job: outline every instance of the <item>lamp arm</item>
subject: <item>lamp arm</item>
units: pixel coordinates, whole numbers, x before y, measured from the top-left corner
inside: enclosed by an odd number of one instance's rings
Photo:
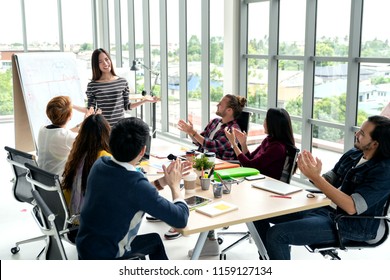
[[[142,63],[140,62],[138,62],[139,64],[151,73],[158,76],[160,74],[157,72],[153,71],[153,70]]]

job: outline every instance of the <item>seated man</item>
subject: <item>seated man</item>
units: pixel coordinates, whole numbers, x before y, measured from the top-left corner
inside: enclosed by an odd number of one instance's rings
[[[356,133],[355,147],[344,154],[332,170],[321,176],[322,161],[306,151],[299,155],[298,166],[303,174],[310,179],[337,207],[326,207],[254,222],[267,250],[269,258],[273,260],[284,260],[291,259],[289,245],[305,245],[325,243],[334,243],[338,241],[337,231],[335,227],[334,218],[338,214],[380,216],[390,193],[390,119],[382,116],[371,116],[362,125],[361,129]],[[360,219],[342,219],[338,225],[344,240],[369,241],[376,237],[379,225],[379,221]],[[270,223],[276,224],[271,228]]]
[[[168,259],[160,236],[156,233],[141,235],[137,235],[143,217],[146,212],[176,228],[182,228],[186,226],[189,214],[189,210],[181,194],[179,185],[184,166],[178,158],[167,167],[163,166],[164,174],[164,180],[171,190],[173,203],[159,195],[157,189],[146,179],[142,173],[137,171],[135,166],[143,156],[146,149],[145,145],[149,134],[149,127],[140,119],[132,117],[120,120],[112,129],[109,142],[112,157],[101,157],[94,164],[89,174],[84,202],[80,217],[80,226],[76,241],[77,248],[80,259],[113,259],[124,258],[133,252],[148,255],[150,259]]]
[[[240,128],[237,123],[236,119],[241,113],[246,103],[246,98],[244,97],[227,94],[220,101],[217,105],[216,115],[221,118],[216,118],[210,121],[203,132],[199,133],[193,128],[193,124],[189,121],[188,123],[183,120],[178,121],[178,129],[188,134],[198,147],[198,151],[203,152],[214,152],[217,158],[224,160],[233,160],[237,158],[231,144],[225,134],[225,127],[229,130],[235,128],[239,130]]]
[[[245,97],[227,94],[220,101],[217,105],[216,115],[220,117],[212,119],[205,128],[203,132],[199,133],[193,128],[193,124],[189,121],[188,123],[183,120],[178,121],[178,129],[189,135],[193,141],[198,147],[198,151],[203,152],[214,152],[217,158],[223,160],[233,160],[237,159],[236,155],[231,144],[225,134],[225,129],[231,130],[234,129],[241,130],[236,120],[241,113],[246,104],[247,101]],[[215,231],[210,231],[207,239],[200,256],[213,256],[219,254],[219,246],[215,237]],[[170,230],[164,237],[168,239],[175,231]],[[189,250],[189,255],[191,258],[193,250]]]

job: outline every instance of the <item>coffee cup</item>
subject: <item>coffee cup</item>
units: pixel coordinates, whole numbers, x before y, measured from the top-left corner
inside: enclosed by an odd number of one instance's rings
[[[185,191],[187,194],[192,193],[196,192],[195,191],[196,183],[195,185],[196,180],[196,176],[197,177],[195,173],[191,173],[183,177],[184,183],[184,187]]]

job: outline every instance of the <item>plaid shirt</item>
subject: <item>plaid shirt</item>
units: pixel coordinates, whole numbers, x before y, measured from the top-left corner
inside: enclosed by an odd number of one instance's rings
[[[213,139],[209,138],[209,137],[213,130],[215,130],[218,125],[221,121],[221,118],[216,118],[209,122],[209,123],[201,134],[204,138],[204,142],[202,144],[196,143],[199,146],[198,151],[203,152],[207,151],[209,152],[213,152],[216,154],[216,158],[223,160],[233,160],[237,158],[231,145],[225,134],[224,130],[227,126],[230,130],[232,127],[240,129],[236,121],[236,120],[231,121],[225,124],[222,124],[219,130],[215,132]]]

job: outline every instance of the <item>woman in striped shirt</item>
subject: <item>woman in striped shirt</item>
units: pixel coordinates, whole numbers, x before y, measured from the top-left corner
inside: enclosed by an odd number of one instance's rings
[[[94,51],[91,58],[92,74],[92,80],[88,84],[86,93],[88,100],[88,108],[92,107],[101,109],[103,115],[112,127],[117,121],[123,118],[125,111],[135,108],[147,102],[154,103],[158,101],[158,97],[146,96],[141,100],[133,103],[129,101],[129,89],[127,79],[117,76],[114,70],[111,59],[106,50],[99,48]],[[83,111],[85,108],[74,106],[75,109]]]

